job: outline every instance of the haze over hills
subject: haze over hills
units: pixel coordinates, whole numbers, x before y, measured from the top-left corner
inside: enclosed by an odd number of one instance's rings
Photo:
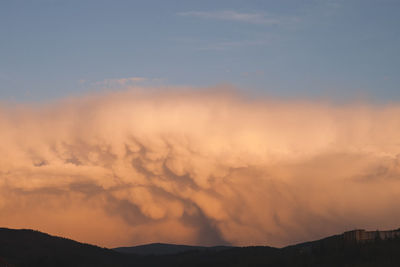
[[[19,230],[4,228],[0,228],[0,267],[35,266],[153,266],[262,266],[266,265],[271,266],[400,266],[400,230],[388,231],[375,231],[369,232],[362,230],[356,230],[318,240],[285,247],[280,249],[266,246],[248,247],[209,247],[163,244],[158,243],[132,247],[118,248],[114,250],[77,242],[69,239],[53,236],[33,230]]]

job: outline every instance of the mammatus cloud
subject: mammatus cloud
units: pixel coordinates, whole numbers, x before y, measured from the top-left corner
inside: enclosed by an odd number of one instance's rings
[[[278,246],[312,239],[358,227],[370,229],[400,227],[400,215],[398,205],[400,198],[400,105],[380,106],[358,104],[336,105],[312,102],[253,100],[230,93],[190,92],[179,90],[163,92],[146,89],[87,96],[41,106],[0,107],[0,226],[33,228],[87,242],[108,246],[130,245],[153,242],[167,242],[193,244],[273,245]]]

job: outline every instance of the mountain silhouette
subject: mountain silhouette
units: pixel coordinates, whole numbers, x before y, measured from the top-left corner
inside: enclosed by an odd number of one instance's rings
[[[314,241],[302,243],[282,248],[277,248],[265,246],[241,247],[208,247],[164,244],[158,243],[132,247],[125,247],[113,249],[102,248],[97,246],[81,243],[65,238],[53,236],[33,230],[19,230],[4,228],[0,228],[0,267],[86,266],[113,266],[117,267],[132,266],[158,267],[201,266],[288,266],[312,267],[321,266],[369,266],[400,266],[400,230],[390,231],[376,231],[370,232],[362,230],[356,230]]]
[[[156,243],[142,245],[130,247],[122,247],[114,248],[115,251],[123,253],[135,254],[142,255],[167,255],[180,253],[197,250],[219,251],[232,248],[231,246],[216,246],[210,247],[200,246],[178,245],[174,244]]]
[[[122,266],[127,262],[124,256],[119,253],[112,250],[78,242],[65,238],[53,236],[38,231],[30,230],[17,230],[5,228],[0,228],[0,266],[90,266],[111,266],[115,263]]]

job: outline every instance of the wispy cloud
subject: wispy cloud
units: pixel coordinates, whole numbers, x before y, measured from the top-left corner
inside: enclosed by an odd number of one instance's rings
[[[110,79],[105,79],[105,80],[94,83],[97,85],[100,85],[108,87],[119,86],[127,86],[142,82],[146,81],[148,79],[144,77],[130,77],[126,78]]]
[[[270,43],[270,40],[242,40],[240,41],[225,41],[208,44],[197,49],[200,50],[224,50],[233,48],[237,48],[251,46],[261,46],[266,45]]]
[[[153,77],[155,78],[147,77],[134,76],[130,77],[110,78],[99,80],[95,80],[81,79],[76,82],[83,88],[96,91],[100,89],[111,90],[118,90],[137,87],[158,86],[162,86],[167,82],[167,78],[157,77]]]
[[[251,35],[244,39],[238,39],[224,38],[216,40],[204,40],[197,38],[179,38],[174,40],[177,42],[182,43],[190,46],[196,50],[218,50],[237,49],[247,47],[253,47],[270,45],[273,42],[275,42],[282,37],[272,34],[259,34],[257,35]]]
[[[280,24],[288,20],[280,17],[268,15],[264,13],[252,12],[254,13],[247,13],[239,12],[231,10],[223,10],[221,11],[195,11],[181,12],[177,14],[181,16],[194,17],[205,19],[211,19],[229,21],[233,21],[246,23],[259,24],[264,24],[273,25]]]

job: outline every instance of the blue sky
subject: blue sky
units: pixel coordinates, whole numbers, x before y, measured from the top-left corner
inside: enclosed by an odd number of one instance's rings
[[[149,86],[166,86],[184,85],[200,87],[222,84],[230,84],[247,91],[282,97],[350,99],[360,98],[400,101],[400,0],[335,0],[283,1],[255,0],[171,1],[163,0],[135,1],[113,0],[5,0],[0,2],[0,100],[27,101],[46,100],[126,85]]]

